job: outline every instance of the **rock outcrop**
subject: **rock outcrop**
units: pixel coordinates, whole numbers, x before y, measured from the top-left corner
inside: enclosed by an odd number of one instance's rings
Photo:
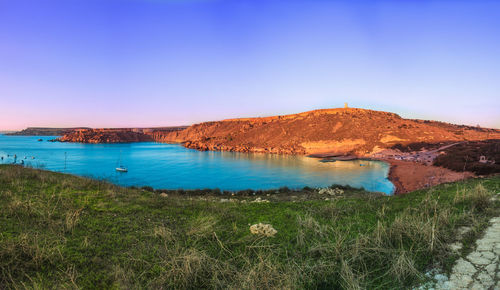
[[[398,144],[408,144],[420,142],[435,143],[450,141],[479,140],[500,138],[500,130],[450,124],[441,122],[405,119],[393,113],[353,108],[315,110],[297,114],[269,117],[232,119],[196,124],[189,127],[175,127],[140,129],[94,129],[76,130],[58,139],[65,142],[101,143],[150,141],[183,143],[184,147],[201,150],[205,150],[288,154],[343,155],[366,156]]]
[[[63,142],[95,143],[119,143],[138,142],[142,142],[153,141],[152,137],[141,132],[135,132],[131,130],[125,129],[82,129],[80,130],[76,130],[59,138],[58,137],[58,141]]]
[[[82,129],[74,130],[57,139],[57,141],[64,142],[93,143],[120,143],[143,142],[147,142],[156,141],[156,139],[161,139],[157,136],[161,136],[185,129],[187,127],[163,127],[161,128],[126,128],[104,129]]]
[[[500,130],[450,124],[441,122],[405,119],[393,113],[353,108],[317,110],[291,115],[256,118],[230,119],[216,122],[207,122],[193,125],[185,130],[173,132],[158,132],[152,137],[159,142],[182,142],[185,147],[200,150],[211,150],[289,154],[312,154],[368,156],[377,151],[392,147],[396,144],[407,144],[419,142],[436,143],[446,141],[481,140],[487,139],[500,138]]]

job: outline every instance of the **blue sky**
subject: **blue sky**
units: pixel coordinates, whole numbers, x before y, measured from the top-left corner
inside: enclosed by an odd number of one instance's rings
[[[342,107],[345,101],[351,106],[396,112],[404,117],[427,119],[500,128],[500,1],[328,1],[324,0],[294,1],[141,0],[48,0],[42,1],[0,0],[0,129],[20,129],[27,126],[76,126],[111,127],[180,125],[227,118],[295,113],[318,108]]]

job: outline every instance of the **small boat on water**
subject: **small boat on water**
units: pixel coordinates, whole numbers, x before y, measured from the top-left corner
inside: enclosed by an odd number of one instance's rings
[[[128,172],[128,169],[127,168],[123,166],[122,161],[122,157],[121,153],[122,153],[120,150],[120,157],[119,166],[115,168],[117,169],[114,169],[118,172]]]
[[[117,166],[116,171],[121,172],[128,172],[128,169],[126,167],[122,166],[119,167],[118,168]]]

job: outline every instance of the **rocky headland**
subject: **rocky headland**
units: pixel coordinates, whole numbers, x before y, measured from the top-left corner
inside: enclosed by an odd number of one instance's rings
[[[87,129],[75,130],[61,137],[60,141],[90,143],[135,142],[134,139],[161,142],[183,143],[184,147],[201,150],[211,150],[266,153],[334,156],[351,155],[366,157],[398,145],[404,145],[422,142],[431,144],[443,142],[457,142],[475,140],[500,139],[500,130],[444,123],[433,121],[405,119],[394,113],[353,108],[342,108],[340,109],[324,109],[289,115],[254,118],[230,119],[197,124],[187,127],[175,127],[140,129],[136,128],[106,129]]]
[[[57,141],[64,142],[92,143],[96,144],[99,143],[121,143],[140,142],[144,142],[153,141],[153,138],[149,135],[145,134],[141,132],[136,132],[131,129],[83,129],[79,130],[75,130],[70,133],[63,136],[57,139]]]
[[[445,141],[452,141],[479,140],[500,138],[500,130],[481,128],[430,121],[405,119],[393,113],[353,108],[315,110],[297,114],[257,118],[230,119],[216,122],[208,122],[192,125],[185,130],[157,135],[154,139],[160,142],[181,142],[185,147],[200,150],[211,150],[289,154],[320,154],[332,156],[351,155],[366,157],[398,144],[409,144],[419,142],[437,143]]]
[[[233,119],[200,123],[187,127],[174,127],[157,129],[93,129],[75,130],[61,137],[58,141],[69,142],[99,143],[134,142],[149,141],[173,143],[181,143],[187,148],[203,150],[306,155],[321,157],[329,157],[370,158],[388,161],[392,166],[389,178],[393,181],[397,188],[397,193],[403,193],[420,188],[457,180],[474,175],[466,172],[458,173],[449,169],[432,166],[434,160],[441,153],[438,147],[445,148],[466,142],[500,138],[500,130],[461,125],[456,125],[442,122],[423,120],[405,119],[393,113],[355,108],[340,108],[315,110],[296,114],[266,117]],[[418,151],[411,149],[417,143]]]
[[[159,140],[158,136],[183,130],[187,127],[181,126],[177,127],[146,128],[113,128],[91,129],[82,129],[74,130],[55,140],[55,141],[66,142],[91,143],[97,144],[98,143],[120,143],[143,142],[150,142]]]

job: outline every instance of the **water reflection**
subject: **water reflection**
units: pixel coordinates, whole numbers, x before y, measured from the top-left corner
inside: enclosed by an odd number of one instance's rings
[[[212,152],[200,152],[177,145],[153,143],[111,144],[86,144],[38,142],[38,137],[0,136],[0,155],[5,157],[0,163],[8,163],[14,161],[6,155],[29,156],[36,156],[36,160],[25,160],[25,165],[45,168],[49,170],[65,172],[97,178],[104,178],[121,185],[148,185],[157,188],[177,189],[216,188],[229,190],[278,188],[284,185],[292,188],[328,186],[332,184],[349,185],[355,187],[363,187],[368,190],[389,193],[393,192],[393,186],[387,179],[388,165],[382,162],[372,161],[341,161],[322,163],[317,159],[300,156],[291,156],[256,153]],[[129,172],[124,174],[115,171],[121,154],[123,165],[128,167]],[[51,137],[43,137],[44,141]]]

